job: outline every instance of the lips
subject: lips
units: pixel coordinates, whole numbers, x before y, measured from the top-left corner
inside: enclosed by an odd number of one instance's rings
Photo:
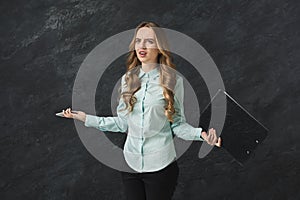
[[[140,52],[139,50],[139,54],[141,57],[145,57],[147,53],[146,51],[141,50]]]

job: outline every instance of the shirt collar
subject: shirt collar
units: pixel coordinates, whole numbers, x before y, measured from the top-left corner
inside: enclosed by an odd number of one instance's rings
[[[140,65],[139,69],[140,68],[139,76],[138,77],[140,78],[146,75],[146,76],[150,77],[154,77],[158,75],[159,75],[159,70],[157,65],[155,68],[148,72],[143,71],[142,67]]]

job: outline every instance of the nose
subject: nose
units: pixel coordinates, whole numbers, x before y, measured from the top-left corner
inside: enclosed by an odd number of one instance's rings
[[[139,43],[138,47],[144,49],[146,49],[146,45],[145,42],[147,41],[143,40]]]

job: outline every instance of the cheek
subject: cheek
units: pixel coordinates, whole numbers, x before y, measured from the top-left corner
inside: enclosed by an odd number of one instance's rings
[[[158,54],[158,50],[156,49],[151,49],[150,53],[151,55],[151,57],[156,57]]]

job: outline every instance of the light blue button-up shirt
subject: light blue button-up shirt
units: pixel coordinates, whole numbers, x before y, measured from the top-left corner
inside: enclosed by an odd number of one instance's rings
[[[117,116],[111,117],[101,117],[90,115],[86,115],[85,126],[97,128],[102,131],[123,132],[127,132],[127,136],[123,151],[126,162],[131,168],[138,172],[150,172],[162,169],[172,162],[176,157],[175,147],[174,146],[172,132],[177,136],[186,140],[193,140],[204,141],[201,135],[202,128],[194,128],[186,122],[183,105],[184,93],[183,78],[177,74],[177,81],[174,90],[174,107],[176,112],[173,116],[174,123],[170,123],[164,113],[165,100],[163,94],[163,89],[160,85],[159,80],[160,75],[159,66],[148,72],[144,72],[140,66],[139,76],[141,83],[141,88],[135,94],[137,101],[134,106],[133,111],[129,113],[127,110],[123,111],[118,111],[126,106],[121,97],[117,109]],[[125,73],[121,80],[123,92],[125,88]]]

